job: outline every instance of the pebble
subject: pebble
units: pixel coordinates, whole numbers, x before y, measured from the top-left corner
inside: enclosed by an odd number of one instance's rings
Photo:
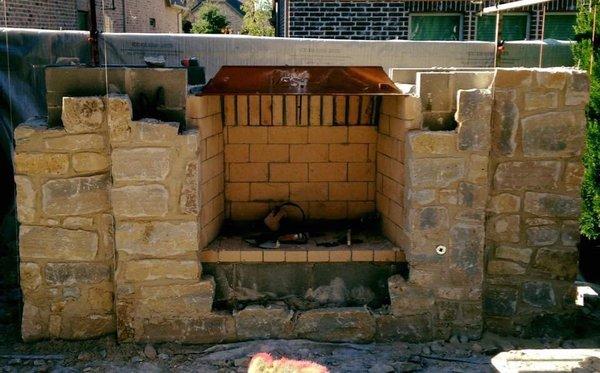
[[[431,354],[432,351],[430,347],[428,346],[424,346],[422,349],[422,354],[427,355]]]
[[[471,351],[475,353],[479,354],[483,351],[483,347],[478,343],[476,342],[471,345]]]
[[[93,356],[92,355],[90,352],[82,352],[78,355],[77,359],[80,361],[87,361],[91,360]]]
[[[443,343],[436,342],[431,345],[431,351],[435,352],[436,353],[441,353],[446,352],[446,349]]]
[[[135,356],[131,359],[131,363],[140,363],[144,360],[139,356]]]
[[[391,366],[386,364],[376,364],[370,368],[368,372],[371,373],[394,373],[395,371],[394,367]]]
[[[469,342],[469,337],[465,335],[460,335],[459,338],[460,343],[465,343]]]
[[[459,337],[456,335],[452,335],[449,340],[450,343],[454,344],[458,344],[460,341],[459,342]]]
[[[157,358],[157,352],[155,348],[150,344],[146,344],[145,348],[144,349],[144,355],[149,359],[153,360]]]

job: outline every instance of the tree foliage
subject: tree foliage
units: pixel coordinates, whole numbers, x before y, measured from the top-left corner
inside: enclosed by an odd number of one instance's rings
[[[196,20],[192,26],[192,33],[205,34],[222,34],[229,24],[229,22],[226,17],[221,11],[216,4],[210,1],[205,1],[198,11]]]
[[[244,0],[241,7],[244,13],[243,22],[241,33],[244,34],[258,36],[274,36],[275,32],[274,28],[271,22],[272,16],[271,1],[267,0]]]
[[[600,23],[600,8],[595,0],[589,0],[594,2],[592,6],[581,1],[575,29],[577,43],[573,47],[573,54],[578,67],[589,72],[590,82],[590,101],[586,110],[587,114],[586,149],[583,159],[585,168],[581,194],[582,200],[581,233],[589,239],[595,239],[600,237],[600,51],[598,44],[593,45],[592,38],[592,31],[595,11],[596,15],[596,34],[595,38],[597,43],[599,38],[598,34]]]

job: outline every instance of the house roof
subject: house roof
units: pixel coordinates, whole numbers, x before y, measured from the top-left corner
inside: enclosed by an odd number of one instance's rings
[[[243,14],[241,7],[242,4],[242,0],[223,0],[222,3],[224,3],[228,5],[232,10],[240,14],[240,15],[244,15]],[[206,0],[194,0],[194,4],[191,8],[191,12],[195,12],[205,1]],[[174,1],[184,1],[182,0],[171,0]]]

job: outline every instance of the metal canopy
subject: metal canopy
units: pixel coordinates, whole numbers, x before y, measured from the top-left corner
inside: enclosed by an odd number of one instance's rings
[[[207,84],[199,95],[302,95],[306,94],[315,95],[403,95],[380,66],[353,67],[343,66],[223,66],[218,72]]]

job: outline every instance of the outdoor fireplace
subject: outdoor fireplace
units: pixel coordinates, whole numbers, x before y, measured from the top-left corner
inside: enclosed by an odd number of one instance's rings
[[[402,94],[379,68],[251,67],[221,70],[200,96],[187,96],[185,104],[186,124],[136,117],[129,96],[62,97],[62,127],[51,128],[38,121],[23,123],[15,130],[17,202],[20,231],[21,285],[24,294],[23,339],[88,338],[115,332],[121,341],[171,341],[205,343],[258,338],[303,338],[332,341],[427,340],[461,334],[477,338],[483,329],[513,331],[526,329],[534,317],[547,313],[569,312],[568,293],[577,269],[577,224],[588,83],[584,72],[568,69],[500,69],[492,71],[401,71]],[[271,208],[289,201],[299,205],[307,219],[301,230],[314,234],[307,244],[252,245],[243,239],[258,232]],[[352,302],[297,306],[263,297],[243,305],[228,303],[221,290],[231,285],[238,299],[291,287],[317,300],[342,288],[338,277],[345,281]],[[374,303],[363,302],[364,288],[376,288],[383,281],[385,290]],[[301,210],[291,207],[289,223],[295,229]],[[375,227],[375,233],[361,239],[362,224]],[[342,239],[351,228],[351,246]],[[332,247],[317,244],[338,240]]]

